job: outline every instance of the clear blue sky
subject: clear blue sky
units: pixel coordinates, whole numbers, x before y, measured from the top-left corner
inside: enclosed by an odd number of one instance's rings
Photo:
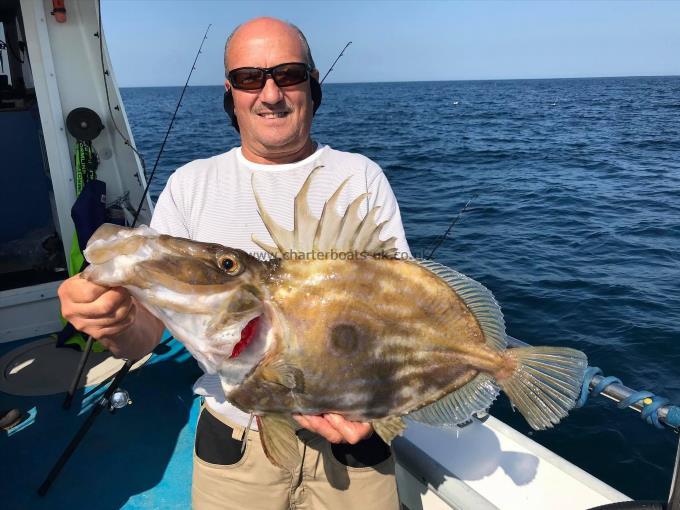
[[[191,82],[195,85],[213,85],[223,83],[222,53],[225,39],[236,25],[256,16],[269,15],[285,19],[298,25],[307,36],[322,76],[348,40],[354,42],[329,77],[327,82],[355,82],[651,75],[680,75],[680,1],[386,1],[222,1],[102,0],[103,24],[118,81],[121,86],[183,85],[207,24],[213,24]]]

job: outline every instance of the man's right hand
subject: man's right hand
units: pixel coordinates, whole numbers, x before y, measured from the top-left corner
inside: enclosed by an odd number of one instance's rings
[[[121,287],[113,288],[105,287],[92,283],[78,274],[62,282],[58,290],[62,314],[76,329],[98,340],[116,356],[134,359],[144,356],[158,344],[164,328],[161,322],[153,316],[131,296],[127,290]]]
[[[136,311],[136,307],[132,297],[126,289],[104,287],[93,283],[83,278],[78,274],[63,282],[59,288],[58,293],[61,303],[62,315],[78,330],[104,342],[109,337],[118,335],[130,327],[134,322]]]

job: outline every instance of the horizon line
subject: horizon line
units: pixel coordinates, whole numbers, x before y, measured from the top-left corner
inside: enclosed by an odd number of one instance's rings
[[[327,82],[331,85],[381,84],[394,83],[410,83],[465,82],[514,81],[565,80],[607,79],[626,78],[679,78],[680,75],[672,74],[670,75],[621,75],[599,76],[561,77],[521,78],[494,78],[472,79],[455,79],[451,80],[447,79],[435,80],[405,80],[373,81],[357,82],[353,81]],[[119,88],[144,88],[183,87],[184,83],[174,85],[120,85]],[[216,84],[188,85],[194,87],[207,87],[224,86],[223,82]]]

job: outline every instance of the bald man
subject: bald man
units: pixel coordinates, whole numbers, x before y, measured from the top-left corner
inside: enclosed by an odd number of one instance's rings
[[[395,197],[380,167],[361,155],[342,152],[314,141],[310,135],[313,115],[321,100],[319,77],[306,38],[296,26],[273,18],[256,18],[236,28],[225,45],[225,108],[241,138],[241,146],[207,159],[193,161],[177,170],[169,179],[157,203],[151,226],[161,233],[258,252],[251,238],[270,239],[258,214],[250,180],[255,177],[259,193],[277,224],[292,226],[292,200],[313,168],[324,165],[310,192],[310,208],[318,218],[324,204],[345,178],[350,178],[339,206],[342,211],[355,198],[368,190],[370,207],[381,205],[381,220],[389,220],[383,229],[384,238],[395,236],[399,252],[409,253]],[[294,416],[301,428],[298,434],[302,462],[293,472],[273,466],[265,456],[257,433],[245,435],[250,417],[227,402],[217,376],[206,374],[193,387],[204,399],[195,439],[192,503],[197,510],[228,509],[398,509],[393,457],[389,447],[373,432],[370,424],[346,421],[341,415]],[[158,343],[165,327],[122,288],[103,288],[75,276],[64,282],[59,290],[63,314],[77,329],[98,339],[116,355],[136,360],[151,351]]]

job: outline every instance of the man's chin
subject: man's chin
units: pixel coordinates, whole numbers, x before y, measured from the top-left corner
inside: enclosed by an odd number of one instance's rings
[[[242,145],[253,153],[266,158],[270,157],[291,156],[296,154],[304,150],[309,140],[309,134],[302,133],[294,127],[290,126],[282,126],[265,129],[241,130]]]
[[[272,134],[268,136],[257,139],[258,144],[270,153],[293,152],[302,148],[298,137],[289,133],[277,133],[276,135]]]

